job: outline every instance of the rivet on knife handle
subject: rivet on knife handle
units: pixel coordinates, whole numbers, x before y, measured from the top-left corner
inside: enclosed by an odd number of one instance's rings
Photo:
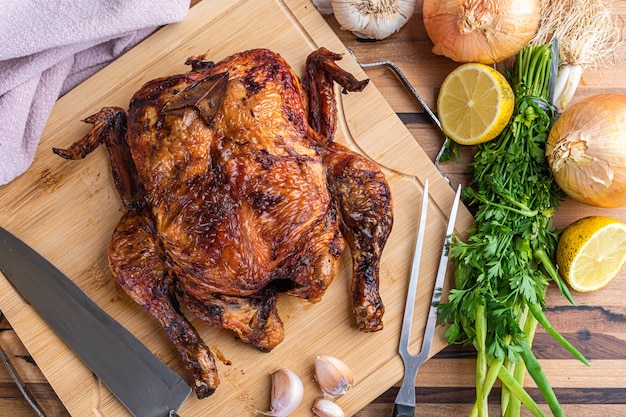
[[[392,417],[413,417],[415,406],[415,378],[420,367],[428,359],[437,318],[437,311],[440,300],[448,263],[450,246],[461,194],[461,187],[458,186],[449,218],[440,259],[427,321],[420,352],[416,355],[409,353],[409,342],[411,330],[421,255],[426,224],[426,217],[428,205],[428,178],[424,186],[418,232],[414,256],[404,314],[399,346],[399,352],[404,364],[404,377],[395,401]]]

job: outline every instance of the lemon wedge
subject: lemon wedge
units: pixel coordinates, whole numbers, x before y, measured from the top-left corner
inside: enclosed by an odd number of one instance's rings
[[[443,130],[446,135],[456,142],[463,145],[474,145],[486,142],[498,136],[503,130],[509,121],[513,112],[515,99],[513,90],[504,76],[499,72],[487,65],[476,63],[467,63],[459,66],[446,77],[441,86],[437,101],[438,116]]]
[[[564,229],[557,244],[556,259],[560,274],[572,289],[581,292],[588,292],[595,291],[604,287],[619,273],[626,261],[626,224],[613,218],[602,216],[589,216],[576,221]]]

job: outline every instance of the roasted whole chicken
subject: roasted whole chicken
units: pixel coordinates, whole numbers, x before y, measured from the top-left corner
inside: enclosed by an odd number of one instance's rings
[[[109,250],[110,271],[126,292],[138,303],[156,317],[180,353],[187,369],[194,374],[196,395],[201,398],[212,394],[219,382],[215,361],[206,344],[181,311],[182,306],[211,325],[234,331],[241,340],[268,352],[283,340],[283,325],[276,309],[276,298],[281,292],[317,303],[335,276],[346,239],[353,259],[352,298],[357,327],[363,331],[381,330],[384,307],[379,294],[379,264],[392,224],[392,200],[389,186],[376,164],[333,141],[336,124],[335,81],[346,91],[361,91],[369,80],[360,81],[336,65],[341,56],[322,48],[308,55],[302,83],[282,57],[264,48],[240,52],[216,63],[197,57],[189,58],[190,72],[148,81],[132,98],[128,112],[120,108],[107,107],[85,120],[93,125],[88,135],[66,149],[54,148],[54,152],[68,159],[82,159],[102,143],[108,148],[114,181],[127,210],[114,231]]]

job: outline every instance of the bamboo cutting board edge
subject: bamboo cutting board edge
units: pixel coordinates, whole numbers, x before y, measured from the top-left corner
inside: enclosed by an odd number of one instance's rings
[[[70,235],[84,228],[93,228],[96,221],[107,227],[119,218],[121,209],[110,180],[104,151],[90,157],[88,170],[81,162],[63,164],[47,155],[50,143],[46,138],[68,135],[67,142],[77,139],[87,128],[75,122],[101,106],[112,104],[107,99],[122,101],[137,88],[128,87],[123,95],[116,92],[126,77],[118,75],[123,65],[141,63],[142,48],[156,45],[174,36],[185,27],[202,21],[204,13],[215,10],[222,19],[237,7],[231,2],[205,1],[191,10],[188,21],[167,27],[62,99],[57,106],[65,111],[53,112],[36,162],[31,171],[4,190],[22,189],[23,194],[13,201],[1,200],[3,208],[10,207],[10,213],[3,212],[3,225],[19,219],[24,222],[19,234],[35,247],[74,277],[86,267],[72,267],[72,259],[86,249],[103,259],[107,244],[106,235],[84,236],[76,243]],[[430,175],[435,213],[441,230],[452,191],[438,175],[419,147],[375,89],[370,87],[361,95],[354,94],[342,97],[343,139],[391,170],[387,172],[396,198],[396,226],[389,243],[402,242],[399,249],[390,248],[385,253],[383,269],[395,277],[385,279],[391,283],[404,279],[409,259],[395,259],[393,254],[408,258],[415,230],[403,226],[412,224],[416,213],[405,210],[419,194],[422,180]],[[52,385],[72,414],[82,416],[98,412],[104,415],[122,415],[125,411],[58,339],[19,299],[5,280],[0,280],[3,295],[0,300],[3,310]],[[395,352],[405,292],[396,290],[387,297],[386,330],[376,335],[350,334],[349,339],[361,343],[376,343],[384,347],[384,355],[371,359],[373,366],[365,373],[361,364],[356,364],[358,387],[341,401],[348,412],[355,412],[400,379],[402,366]],[[308,47],[326,46],[330,49],[344,48],[309,1],[293,0],[285,3],[266,1],[263,5],[273,4],[294,25]],[[98,179],[76,187],[93,193],[95,202],[86,209],[91,212],[67,226],[65,236],[36,228],[43,220],[68,221],[59,204],[49,208],[40,203],[53,199],[77,174],[95,174]],[[239,385],[238,377],[251,369],[236,364],[231,367],[221,367],[224,382],[215,397],[200,402],[192,397],[181,410],[182,415],[194,415],[219,401],[222,408],[232,400],[244,405],[237,412],[251,412],[251,407],[261,407],[258,397],[250,400],[247,388]],[[101,284],[106,291],[90,282],[80,282],[86,291],[114,315],[127,309],[145,319],[150,319],[111,282]],[[173,349],[154,325],[138,327],[124,318],[124,323],[178,372],[185,374]],[[306,334],[296,333],[303,320],[298,317],[287,317],[286,324],[287,340],[272,353],[271,366],[280,365],[293,346],[300,352],[306,351]],[[346,300],[345,284],[334,283],[321,303],[312,307],[302,306],[295,301],[282,301],[290,314],[301,313],[316,317],[327,317],[330,300]],[[361,117],[363,101],[376,106],[375,112],[384,114],[384,128],[375,125],[381,117]],[[225,350],[231,359],[236,357],[233,352],[256,358],[260,355],[239,343]],[[349,326],[324,323],[333,329],[327,339],[337,339],[337,332],[351,331]],[[390,146],[379,143],[388,131],[397,134],[398,145]],[[440,237],[432,230],[431,235],[437,243],[424,259],[438,257]],[[352,72],[362,73],[354,61],[348,59],[340,63]],[[459,230],[464,230],[471,219],[465,210],[460,216]],[[82,196],[75,196],[76,201],[66,201],[69,213],[77,203],[86,204]],[[350,346],[342,346],[336,350],[344,353],[344,359],[356,360],[350,353]],[[98,212],[98,204],[104,201],[114,209],[109,213]],[[311,377],[310,365],[296,365],[305,377]],[[422,328],[425,315],[423,311],[416,316],[417,329]],[[290,51],[302,64],[306,51]],[[439,336],[432,352],[439,350],[445,345]],[[68,384],[68,369],[79,372]],[[350,268],[344,256],[342,269],[344,276]],[[146,63],[134,70],[156,69]],[[201,29],[192,28],[189,36],[197,36]],[[420,291],[422,298],[431,294],[429,288]],[[58,254],[58,244],[65,247],[66,253]],[[184,44],[183,38],[176,38],[175,46]],[[235,46],[224,46],[224,50],[237,51]],[[166,57],[172,54],[171,50],[156,55]],[[97,270],[103,266],[101,261],[90,269]],[[269,384],[265,385],[261,394],[269,393]],[[154,78],[146,72],[138,78]],[[28,210],[28,219],[22,218],[24,210]],[[413,155],[417,160],[412,162],[406,155]],[[78,381],[82,384],[79,391],[74,384]],[[133,84],[144,82],[133,78]],[[232,392],[225,394],[229,385]]]

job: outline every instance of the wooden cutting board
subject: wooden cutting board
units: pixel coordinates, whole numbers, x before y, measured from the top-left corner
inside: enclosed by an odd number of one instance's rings
[[[145,82],[156,77],[189,70],[183,63],[189,56],[207,53],[207,58],[217,61],[237,51],[261,46],[277,51],[301,74],[306,56],[321,45],[338,53],[347,50],[308,0],[238,0],[202,0],[181,23],[165,27],[58,101],[51,115],[31,168],[19,178],[0,188],[0,225],[21,238],[71,277],[94,300],[132,332],[176,372],[191,381],[177,353],[156,320],[133,302],[118,286],[108,270],[107,249],[112,231],[124,211],[112,183],[106,150],[102,147],[82,161],[68,162],[52,154],[51,147],[66,147],[87,133],[89,126],[79,121],[107,105],[126,107],[131,96]],[[286,340],[268,354],[236,340],[232,332],[210,327],[193,318],[193,322],[218,359],[221,384],[214,395],[204,400],[188,399],[179,411],[182,416],[253,416],[255,410],[268,410],[271,385],[270,373],[281,366],[299,373],[305,385],[305,399],[295,415],[310,415],[311,405],[320,392],[313,378],[313,362],[316,355],[329,354],[343,359],[353,370],[357,386],[338,401],[350,416],[400,380],[404,371],[397,348],[419,215],[418,211],[423,181],[429,177],[431,199],[412,338],[416,348],[422,336],[447,217],[454,192],[373,85],[361,93],[340,95],[338,141],[380,163],[392,188],[395,205],[394,228],[384,253],[381,271],[382,296],[386,306],[385,329],[369,335],[356,330],[351,314],[349,290],[350,264],[348,253],[343,256],[339,273],[320,303],[313,305],[294,298],[281,297],[278,308],[285,324]],[[14,291],[0,273],[0,307],[70,413],[76,416],[122,416],[130,414]],[[465,206],[460,209],[456,232],[463,234],[473,221]],[[365,74],[348,54],[339,64],[363,79]],[[445,347],[442,328],[438,328],[431,355]]]

